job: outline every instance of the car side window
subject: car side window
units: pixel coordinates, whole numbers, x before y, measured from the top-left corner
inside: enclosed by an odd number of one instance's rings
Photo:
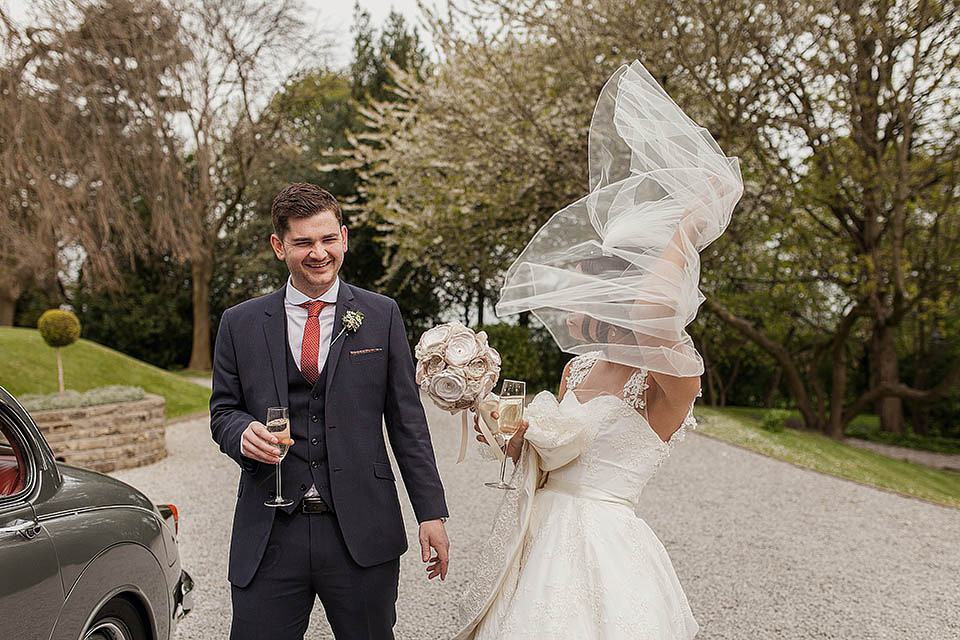
[[[24,446],[10,425],[6,423],[4,417],[0,414],[0,499],[20,493],[26,486],[28,471]]]

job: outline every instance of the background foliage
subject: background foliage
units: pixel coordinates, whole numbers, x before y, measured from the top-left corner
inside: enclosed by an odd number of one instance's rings
[[[456,318],[485,329],[505,359],[504,374],[526,379],[531,389],[555,388],[566,357],[528,316],[495,326],[491,313],[504,271],[546,217],[586,193],[586,136],[594,101],[603,82],[622,64],[639,58],[687,113],[711,132],[728,155],[740,157],[746,189],[727,232],[703,253],[701,285],[708,302],[689,329],[705,359],[704,402],[797,411],[796,423],[839,439],[864,411],[878,414],[876,431],[891,437],[960,437],[960,322],[957,318],[960,224],[957,156],[960,151],[960,11],[955,0],[932,3],[917,0],[726,2],[711,0],[449,0],[422,14],[434,49],[397,13],[378,27],[357,7],[350,65],[335,69],[322,55],[327,41],[302,22],[303,6],[295,1],[42,0],[37,25],[18,25],[0,9],[0,324],[34,326],[40,311],[63,304],[76,310],[85,336],[164,367],[209,368],[210,343],[223,309],[283,285],[287,272],[267,246],[271,197],[292,179],[321,183],[342,201],[351,237],[343,278],[397,298],[412,342],[433,323]]]

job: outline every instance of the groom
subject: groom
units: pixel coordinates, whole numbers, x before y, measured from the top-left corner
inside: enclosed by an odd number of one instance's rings
[[[420,527],[419,539],[429,578],[446,576],[449,544],[443,522],[448,514],[399,309],[392,299],[352,286],[338,279],[349,237],[336,199],[324,189],[305,183],[293,183],[279,193],[272,204],[272,248],[291,273],[285,288],[230,308],[222,315],[215,348],[211,418],[212,438],[241,468],[227,577],[232,585],[232,640],[282,640],[303,638],[317,596],[338,640],[393,638],[400,555],[408,548],[394,477],[383,436],[385,428]],[[263,502],[275,498],[278,439],[263,426],[267,407],[288,406],[292,443],[282,465],[282,495],[295,503],[287,508],[268,508]]]

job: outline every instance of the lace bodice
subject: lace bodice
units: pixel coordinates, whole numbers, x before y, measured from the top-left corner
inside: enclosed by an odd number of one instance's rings
[[[648,388],[647,379],[648,373],[646,369],[640,369],[628,379],[620,395],[624,402],[645,415],[646,401],[645,392]],[[599,358],[600,352],[593,352],[576,357],[571,360],[566,383],[566,388],[568,393],[580,386]]]
[[[664,442],[648,423],[646,413],[647,372],[641,369],[632,375],[620,395],[600,395],[581,403],[574,392],[600,357],[598,352],[579,356],[571,362],[563,400],[559,402],[549,393],[540,393],[527,408],[526,415],[531,425],[526,437],[539,452],[552,482],[569,487],[586,487],[603,491],[616,499],[636,504],[645,485],[668,456],[673,446],[684,437],[687,429],[696,426],[691,412],[668,442]],[[569,451],[559,460],[552,459],[553,453],[561,449]],[[570,451],[569,442],[576,441],[575,451]]]

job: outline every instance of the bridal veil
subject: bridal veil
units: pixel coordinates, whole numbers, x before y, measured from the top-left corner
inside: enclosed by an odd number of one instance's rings
[[[737,159],[725,156],[709,132],[688,118],[638,61],[622,66],[604,85],[594,112],[589,133],[589,194],[553,215],[539,230],[508,271],[496,310],[499,316],[530,310],[548,329],[562,350],[578,355],[602,349],[606,360],[681,377],[701,375],[704,365],[684,327],[691,322],[704,298],[699,289],[699,252],[724,231],[743,188]],[[602,331],[585,341],[572,338],[566,325],[570,314],[579,314],[620,331]]]

